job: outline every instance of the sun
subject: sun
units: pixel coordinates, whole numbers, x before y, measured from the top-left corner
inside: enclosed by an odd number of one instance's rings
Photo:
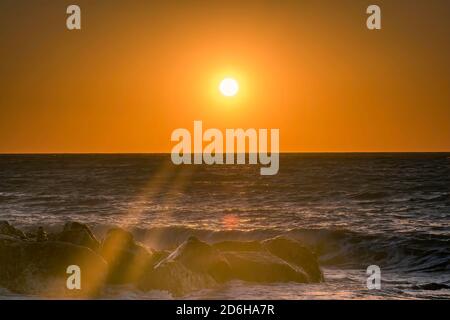
[[[236,95],[238,93],[239,89],[239,85],[237,81],[235,79],[231,78],[225,78],[220,82],[219,89],[222,94],[223,95],[227,97],[232,97]]]

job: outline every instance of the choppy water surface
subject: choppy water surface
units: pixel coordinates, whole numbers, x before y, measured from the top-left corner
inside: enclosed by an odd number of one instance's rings
[[[318,253],[327,280],[322,284],[275,284],[267,285],[233,282],[216,289],[197,292],[188,298],[273,298],[277,299],[334,298],[383,298],[402,299],[425,298],[450,298],[450,154],[281,154],[279,175],[273,176],[259,176],[259,166],[202,165],[172,166],[169,155],[0,155],[0,218],[20,227],[33,229],[40,225],[55,229],[71,219],[89,224],[99,236],[111,225],[121,225],[132,230],[138,239],[155,248],[172,248],[192,234],[206,241],[263,239],[281,234],[285,234],[302,241]],[[380,265],[383,274],[382,291],[368,291],[365,286],[365,268],[373,264]],[[122,288],[112,288],[108,296],[120,298],[168,298],[167,294],[160,292],[141,293]],[[2,297],[11,296],[0,291]]]

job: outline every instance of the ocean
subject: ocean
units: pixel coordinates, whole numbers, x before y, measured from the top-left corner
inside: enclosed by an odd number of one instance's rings
[[[280,235],[289,236],[303,243],[317,253],[326,281],[315,284],[285,283],[262,284],[232,281],[215,288],[194,292],[182,298],[201,299],[450,299],[450,153],[353,153],[331,154],[280,154],[280,172],[274,176],[260,176],[260,165],[172,165],[169,154],[0,155],[0,219],[25,230],[34,230],[41,225],[48,231],[60,230],[67,221],[85,222],[100,239],[110,227],[120,226],[132,231],[136,239],[154,249],[172,249],[193,235],[209,243],[227,240],[261,240]],[[169,293],[157,291],[143,292],[127,287],[109,287],[103,297],[115,299],[173,299]],[[368,290],[366,286],[366,267],[377,264],[382,270],[381,290]],[[26,298],[0,288],[0,298]]]

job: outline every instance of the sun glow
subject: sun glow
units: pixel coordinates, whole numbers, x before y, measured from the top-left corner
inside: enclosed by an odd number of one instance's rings
[[[235,79],[231,78],[225,78],[220,82],[219,89],[223,96],[232,97],[236,95],[238,93],[239,89],[239,85],[237,81]]]

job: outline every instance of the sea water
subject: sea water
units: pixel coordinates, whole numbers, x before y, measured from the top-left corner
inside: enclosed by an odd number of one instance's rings
[[[185,298],[261,299],[393,299],[450,298],[450,154],[402,153],[398,154],[281,154],[279,173],[273,176],[260,176],[258,166],[246,165],[173,165],[169,154],[149,155],[0,155],[0,220],[7,220],[16,227],[32,230],[42,226],[51,232],[59,230],[66,221],[78,221],[88,224],[100,239],[111,226],[122,226],[132,231],[138,240],[155,249],[172,249],[192,235],[210,243],[226,240],[260,240],[279,235],[286,235],[302,242],[316,252],[325,276],[325,282],[317,284],[278,283],[260,284],[233,281],[215,288],[192,293]],[[131,299],[135,298],[162,299],[172,298],[168,293],[153,291],[145,293],[126,287],[110,287],[105,294],[106,298]],[[374,264],[380,266],[382,275],[381,290],[368,290],[366,286],[366,267]],[[0,289],[0,297],[18,297]]]

